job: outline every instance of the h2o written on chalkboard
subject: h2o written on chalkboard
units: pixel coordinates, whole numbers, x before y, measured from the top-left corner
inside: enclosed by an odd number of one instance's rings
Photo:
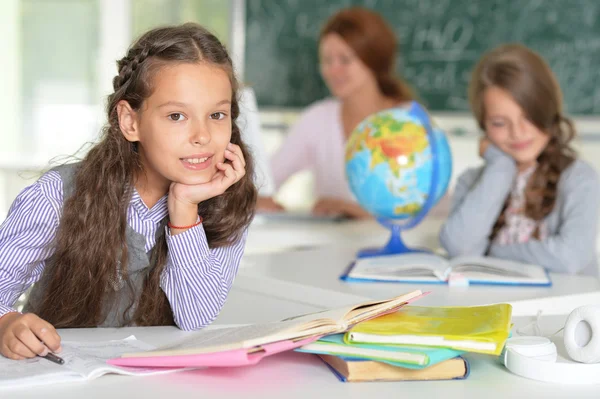
[[[245,82],[253,87],[256,92],[259,105],[270,107],[302,107],[329,95],[319,74],[318,61],[318,35],[326,19],[341,8],[356,5],[364,6],[381,13],[399,37],[400,52],[397,61],[398,72],[415,90],[420,99],[432,110],[445,111],[468,111],[467,90],[472,68],[483,53],[503,43],[520,42],[532,48],[546,58],[559,80],[564,96],[567,112],[571,114],[587,115],[600,113],[600,1],[594,0],[395,0],[246,0]]]

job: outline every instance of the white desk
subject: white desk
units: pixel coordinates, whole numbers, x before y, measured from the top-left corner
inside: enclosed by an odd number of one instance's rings
[[[551,274],[553,287],[513,287],[491,286],[450,287],[442,284],[359,283],[350,283],[342,281],[338,278],[354,258],[357,247],[351,246],[331,247],[292,252],[285,252],[246,256],[245,261],[246,267],[241,270],[236,280],[236,286],[282,298],[286,298],[311,305],[329,306],[326,295],[320,293],[341,293],[352,297],[382,299],[417,289],[433,292],[429,295],[418,302],[427,306],[460,306],[477,305],[501,302],[513,302],[600,291],[600,280],[590,277]],[[339,297],[331,296],[333,302]]]
[[[108,375],[86,383],[53,385],[27,390],[0,391],[0,398],[21,399],[43,397],[47,399],[82,398],[90,399],[101,398],[130,398],[139,397],[148,399],[185,398],[307,398],[422,397],[440,397],[441,392],[445,398],[498,398],[517,397],[540,398],[598,398],[598,386],[565,386],[536,382],[510,374],[494,357],[480,356],[468,356],[471,364],[471,375],[467,380],[458,381],[377,383],[340,383],[322,362],[312,355],[291,352],[280,354],[263,360],[255,366],[238,368],[201,370],[148,377],[128,377]],[[61,334],[65,340],[96,340],[121,339],[133,334],[139,339],[154,345],[166,344],[180,338],[184,333],[175,328],[151,327],[145,328],[61,330]],[[517,327],[530,320],[525,318],[514,320]]]
[[[464,288],[433,284],[359,283],[342,282],[339,277],[354,258],[357,251],[370,246],[381,247],[387,242],[390,232],[373,220],[332,223],[258,223],[251,226],[248,238],[246,254],[242,262],[242,268],[236,279],[234,287],[278,298],[290,299],[312,306],[334,307],[370,298],[385,298],[416,289],[432,291],[433,293],[419,302],[425,305],[435,306],[446,305],[462,306],[503,302],[513,303],[515,315],[535,314],[540,307],[546,312],[557,314],[564,313],[566,309],[559,298],[566,295],[578,295],[577,301],[586,301],[585,293],[600,292],[600,280],[587,277],[552,274],[553,286],[549,288],[474,286]],[[409,246],[439,249],[438,233],[443,219],[428,218],[415,228],[401,233],[405,243]]]
[[[367,245],[383,245],[387,240],[389,232],[372,222],[319,226],[252,226],[248,244],[250,249],[225,305],[215,324],[232,324],[266,322],[331,307],[336,307],[368,299],[389,297],[418,288],[434,292],[418,302],[425,305],[469,305],[496,302],[512,302],[518,314],[535,314],[538,308],[551,309],[564,313],[582,304],[600,301],[600,284],[597,280],[583,277],[555,276],[553,288],[508,288],[476,286],[460,289],[439,285],[375,284],[351,284],[340,281],[338,276],[353,258],[356,250]],[[247,398],[393,397],[403,395],[439,397],[441,392],[447,398],[484,398],[528,397],[533,398],[598,397],[598,386],[565,386],[535,382],[512,375],[492,357],[470,356],[471,376],[465,381],[390,383],[363,383],[345,384],[338,381],[324,364],[313,356],[294,352],[281,354],[264,360],[256,366],[244,368],[213,369],[148,377],[105,376],[87,383],[49,386],[30,390],[0,392],[0,398],[37,398],[41,396],[50,399],[81,397],[88,399],[113,397],[176,398],[194,397]],[[149,328],[64,330],[60,332],[64,340],[96,340],[121,339],[133,334],[150,344],[161,345],[179,339],[184,333],[174,328]],[[436,221],[429,221],[404,236],[409,245],[436,247],[437,239]],[[299,245],[316,249],[281,252]],[[529,321],[528,317],[513,320],[517,327]]]
[[[362,244],[362,246],[371,246],[380,247],[386,244],[390,236],[390,232],[374,220],[365,220],[363,221],[344,221],[331,223],[319,222],[265,222],[255,221],[250,227],[246,247],[246,254],[248,255],[323,247],[331,245],[343,245]],[[407,245],[424,246],[434,248],[438,246],[438,234],[442,221],[438,219],[430,218],[424,221],[415,228],[402,234]]]
[[[300,314],[312,313],[326,309],[326,304],[308,304],[274,296],[267,293],[256,292],[256,290],[246,289],[236,283],[230,292],[224,306],[213,324],[243,324],[264,323],[281,320]],[[340,307],[350,304],[362,302],[364,298],[341,295],[343,296],[335,298],[336,294],[325,293],[329,301],[334,303]]]

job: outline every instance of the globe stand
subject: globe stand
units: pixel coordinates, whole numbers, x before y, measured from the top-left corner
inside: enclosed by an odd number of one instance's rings
[[[420,252],[429,252],[422,249],[414,249],[406,246],[400,234],[403,229],[400,225],[395,224],[391,226],[391,237],[385,246],[381,248],[369,248],[361,250],[356,254],[358,258],[374,257],[379,256]],[[380,221],[380,223],[385,224]]]
[[[424,249],[415,249],[407,247],[403,241],[400,232],[403,230],[407,230],[412,228],[419,224],[433,206],[436,200],[436,193],[439,182],[439,175],[438,154],[437,143],[431,125],[425,127],[431,149],[431,156],[432,168],[431,183],[426,201],[420,211],[413,217],[408,220],[404,223],[396,222],[391,219],[383,218],[377,218],[378,222],[391,231],[391,237],[385,246],[381,248],[370,248],[361,250],[357,253],[357,257],[361,258],[381,256],[422,252],[432,252]]]

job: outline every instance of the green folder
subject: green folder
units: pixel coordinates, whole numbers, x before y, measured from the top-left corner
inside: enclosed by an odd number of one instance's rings
[[[325,336],[314,342],[295,349],[296,351],[307,353],[336,355],[348,359],[359,359],[372,360],[387,363],[394,366],[415,369],[422,369],[440,362],[462,355],[465,352],[446,348],[441,348],[401,345],[348,344],[344,342],[343,338],[344,334],[335,334],[333,335]]]

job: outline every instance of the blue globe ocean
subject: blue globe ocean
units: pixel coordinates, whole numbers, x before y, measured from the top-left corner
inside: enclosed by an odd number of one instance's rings
[[[426,110],[416,102],[412,102],[409,107],[388,109],[372,115],[363,121],[351,134],[346,147],[346,173],[351,190],[360,204],[371,213],[381,219],[402,220],[414,217],[421,212],[426,204],[430,207],[436,204],[447,190],[452,170],[451,152],[445,134],[439,129],[433,126]],[[426,201],[433,194],[431,201]]]

